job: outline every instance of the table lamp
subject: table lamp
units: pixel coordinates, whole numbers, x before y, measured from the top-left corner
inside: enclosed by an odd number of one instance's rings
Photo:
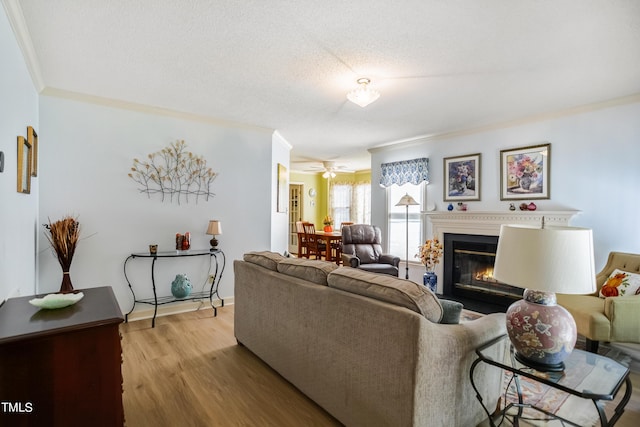
[[[406,193],[395,206],[406,206],[406,259],[405,263],[406,267],[406,274],[404,278],[409,279],[408,255],[408,226],[409,206],[414,205],[420,205],[413,197]]]
[[[522,225],[502,225],[497,248],[493,277],[500,282],[525,289],[523,299],[515,302],[508,309],[506,315],[507,331],[515,351],[517,360],[528,366],[541,371],[564,371],[564,360],[574,348],[577,335],[575,321],[568,311],[556,303],[556,293],[571,294],[589,294],[596,290],[592,233],[590,229],[571,227],[544,227],[544,220],[541,228]]]
[[[210,220],[206,234],[214,236],[210,241],[211,251],[216,250],[218,245],[218,240],[216,239],[216,235],[221,235],[222,233],[221,225],[220,221],[216,220]]]

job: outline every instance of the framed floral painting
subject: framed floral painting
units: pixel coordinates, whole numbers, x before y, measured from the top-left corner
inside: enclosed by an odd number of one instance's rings
[[[514,149],[501,150],[500,154],[501,158],[501,200],[544,199],[550,199],[550,143],[545,144]]]
[[[444,201],[480,201],[480,170],[481,154],[477,153],[464,156],[443,158],[444,182]]]

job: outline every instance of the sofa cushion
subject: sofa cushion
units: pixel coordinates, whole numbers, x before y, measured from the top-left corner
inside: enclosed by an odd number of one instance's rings
[[[285,258],[277,264],[277,271],[283,274],[306,280],[321,285],[327,285],[327,275],[339,267],[336,264],[331,262],[316,260],[311,260],[299,258]]]
[[[244,254],[244,261],[259,265],[268,269],[275,271],[277,271],[277,266],[279,262],[283,260],[289,259],[278,253],[267,251],[255,251]]]
[[[602,298],[617,296],[634,296],[640,294],[640,275],[623,271],[619,269],[615,269],[610,275],[600,290],[599,295]]]
[[[443,308],[443,315],[440,321],[441,324],[459,324],[460,322],[462,311],[465,306],[461,303],[456,301],[441,299],[439,301]]]
[[[435,294],[425,287],[414,282],[386,275],[376,274],[348,267],[339,267],[328,276],[328,286],[401,306],[419,313],[432,322],[440,322],[443,315],[443,308]]]

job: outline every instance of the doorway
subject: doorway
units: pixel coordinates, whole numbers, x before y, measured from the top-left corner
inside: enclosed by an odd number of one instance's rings
[[[297,221],[301,221],[303,217],[303,208],[304,184],[289,184],[289,229],[288,250],[290,254],[298,254],[298,240],[296,224]]]

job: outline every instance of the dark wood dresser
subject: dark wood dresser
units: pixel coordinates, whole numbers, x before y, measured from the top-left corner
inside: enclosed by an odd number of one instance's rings
[[[119,326],[124,319],[110,286],[78,290],[84,293],[83,299],[71,306],[54,310],[40,309],[27,302],[35,296],[13,298],[6,301],[0,307],[0,426],[122,426],[124,422],[121,364],[122,358]]]

